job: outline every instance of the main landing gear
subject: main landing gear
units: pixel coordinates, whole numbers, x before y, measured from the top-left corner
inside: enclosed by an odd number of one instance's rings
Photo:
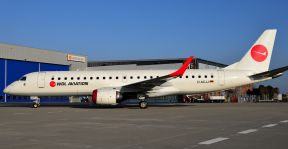
[[[142,109],[146,109],[148,106],[148,104],[146,100],[145,101],[146,97],[145,95],[138,95],[138,99],[140,100],[139,104],[139,108]]]
[[[140,109],[145,109],[149,106],[148,105],[147,101],[143,100],[139,102],[139,105]]]

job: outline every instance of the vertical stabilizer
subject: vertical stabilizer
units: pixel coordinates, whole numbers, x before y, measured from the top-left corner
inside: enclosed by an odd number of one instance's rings
[[[267,29],[269,30],[265,30],[255,43],[252,46],[242,59],[238,62],[231,65],[223,69],[227,69],[246,70],[253,70],[257,73],[268,71],[272,54],[273,48],[277,30],[275,29]]]

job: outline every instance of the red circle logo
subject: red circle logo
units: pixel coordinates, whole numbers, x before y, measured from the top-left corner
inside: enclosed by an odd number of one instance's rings
[[[55,87],[56,85],[57,84],[53,81],[51,81],[50,84],[51,87]]]
[[[258,62],[262,62],[262,61],[266,60],[266,59],[268,55],[268,51],[266,47],[262,45],[255,45],[251,50],[251,56],[254,60]]]

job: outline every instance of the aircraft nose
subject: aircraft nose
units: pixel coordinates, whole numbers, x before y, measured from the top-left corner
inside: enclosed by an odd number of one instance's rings
[[[6,94],[9,94],[10,92],[10,91],[9,87],[6,87],[3,92]]]

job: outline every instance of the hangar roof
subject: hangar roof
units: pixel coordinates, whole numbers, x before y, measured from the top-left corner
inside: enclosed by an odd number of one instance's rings
[[[23,46],[8,44],[0,43],[0,58],[4,59],[8,59],[24,61],[39,62],[43,63],[56,64],[65,65],[69,65],[72,67],[69,69],[74,70],[81,69],[85,69],[87,65],[87,57],[82,55],[69,54],[57,51],[41,49],[37,48],[33,48],[25,46]]]
[[[89,61],[88,63],[88,67],[96,67],[105,66],[122,65],[126,65],[135,64],[139,66],[144,65],[150,65],[165,64],[169,64],[182,63],[188,58],[173,58],[169,59],[152,59],[134,60],[123,60],[105,61]],[[199,63],[211,65],[218,67],[226,67],[227,65],[202,59],[198,58],[194,58],[193,62],[195,63]]]

